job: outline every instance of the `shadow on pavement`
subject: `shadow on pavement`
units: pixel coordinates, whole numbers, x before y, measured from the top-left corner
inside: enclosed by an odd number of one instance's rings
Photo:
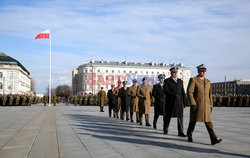
[[[134,123],[127,122],[119,119],[102,116],[91,115],[71,114],[64,114],[72,120],[77,122],[70,125],[89,132],[83,133],[77,133],[84,135],[90,135],[97,138],[102,139],[115,141],[122,142],[138,144],[155,146],[188,151],[200,153],[207,153],[220,154],[224,156],[249,157],[249,155],[239,154],[238,153],[226,152],[215,149],[211,149],[199,147],[194,147],[189,144],[186,139],[180,138],[179,139],[175,138],[163,138],[162,135],[156,132],[152,131],[152,129],[145,126],[141,126]],[[168,140],[183,142],[187,142],[187,145],[181,145],[167,142]],[[160,140],[164,139],[166,142],[158,141],[156,140]]]

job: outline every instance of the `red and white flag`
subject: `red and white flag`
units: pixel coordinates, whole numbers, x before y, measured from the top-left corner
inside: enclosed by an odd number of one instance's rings
[[[49,39],[50,37],[50,29],[48,29],[38,34],[35,38],[36,39]]]

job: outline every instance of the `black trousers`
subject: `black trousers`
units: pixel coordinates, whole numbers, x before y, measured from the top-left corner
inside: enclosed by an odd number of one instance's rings
[[[114,108],[110,106],[109,107],[109,117],[111,117],[112,115],[112,109],[113,111],[113,117],[115,117],[116,114]]]
[[[158,119],[160,115],[160,114],[156,112],[155,114],[154,112],[154,117],[153,124],[157,124]],[[164,118],[163,116],[163,120],[164,122]]]
[[[184,128],[183,125],[183,117],[177,117],[177,121],[178,133],[183,133]],[[171,119],[172,118],[168,116],[164,116],[164,120],[163,129],[164,131],[168,131],[169,126]]]
[[[217,137],[214,131],[212,122],[204,122],[210,137],[211,141],[215,140],[216,138],[217,140]],[[195,128],[196,122],[189,122],[188,130],[187,131],[187,135],[188,137],[192,137],[192,134]]]

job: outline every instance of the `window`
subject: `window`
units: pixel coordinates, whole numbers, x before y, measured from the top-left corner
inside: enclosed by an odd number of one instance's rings
[[[148,71],[146,71],[146,74],[148,74]]]
[[[120,70],[118,70],[118,73],[120,73]]]
[[[3,75],[1,71],[0,74],[0,78],[3,78]]]
[[[3,85],[1,81],[0,84],[0,89],[3,89]]]
[[[139,72],[135,71],[136,74]]]
[[[159,73],[160,72],[157,72],[157,76]]]
[[[154,74],[154,71],[152,71],[152,74]]]
[[[132,71],[129,71],[129,73],[132,73]]]
[[[114,73],[114,70],[112,70],[112,73]]]
[[[97,71],[100,72],[99,68]]]
[[[10,72],[10,79],[13,79],[13,74],[14,73]]]
[[[126,70],[122,71],[125,73],[126,73]]]
[[[108,89],[108,85],[106,85],[106,89]]]
[[[106,73],[108,73],[108,70],[106,70]]]

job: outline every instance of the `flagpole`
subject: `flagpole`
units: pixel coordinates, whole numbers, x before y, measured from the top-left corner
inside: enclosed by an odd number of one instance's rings
[[[51,40],[52,36],[51,38],[51,33],[50,31],[49,44],[49,66],[50,64],[49,69],[49,106],[51,106]]]

